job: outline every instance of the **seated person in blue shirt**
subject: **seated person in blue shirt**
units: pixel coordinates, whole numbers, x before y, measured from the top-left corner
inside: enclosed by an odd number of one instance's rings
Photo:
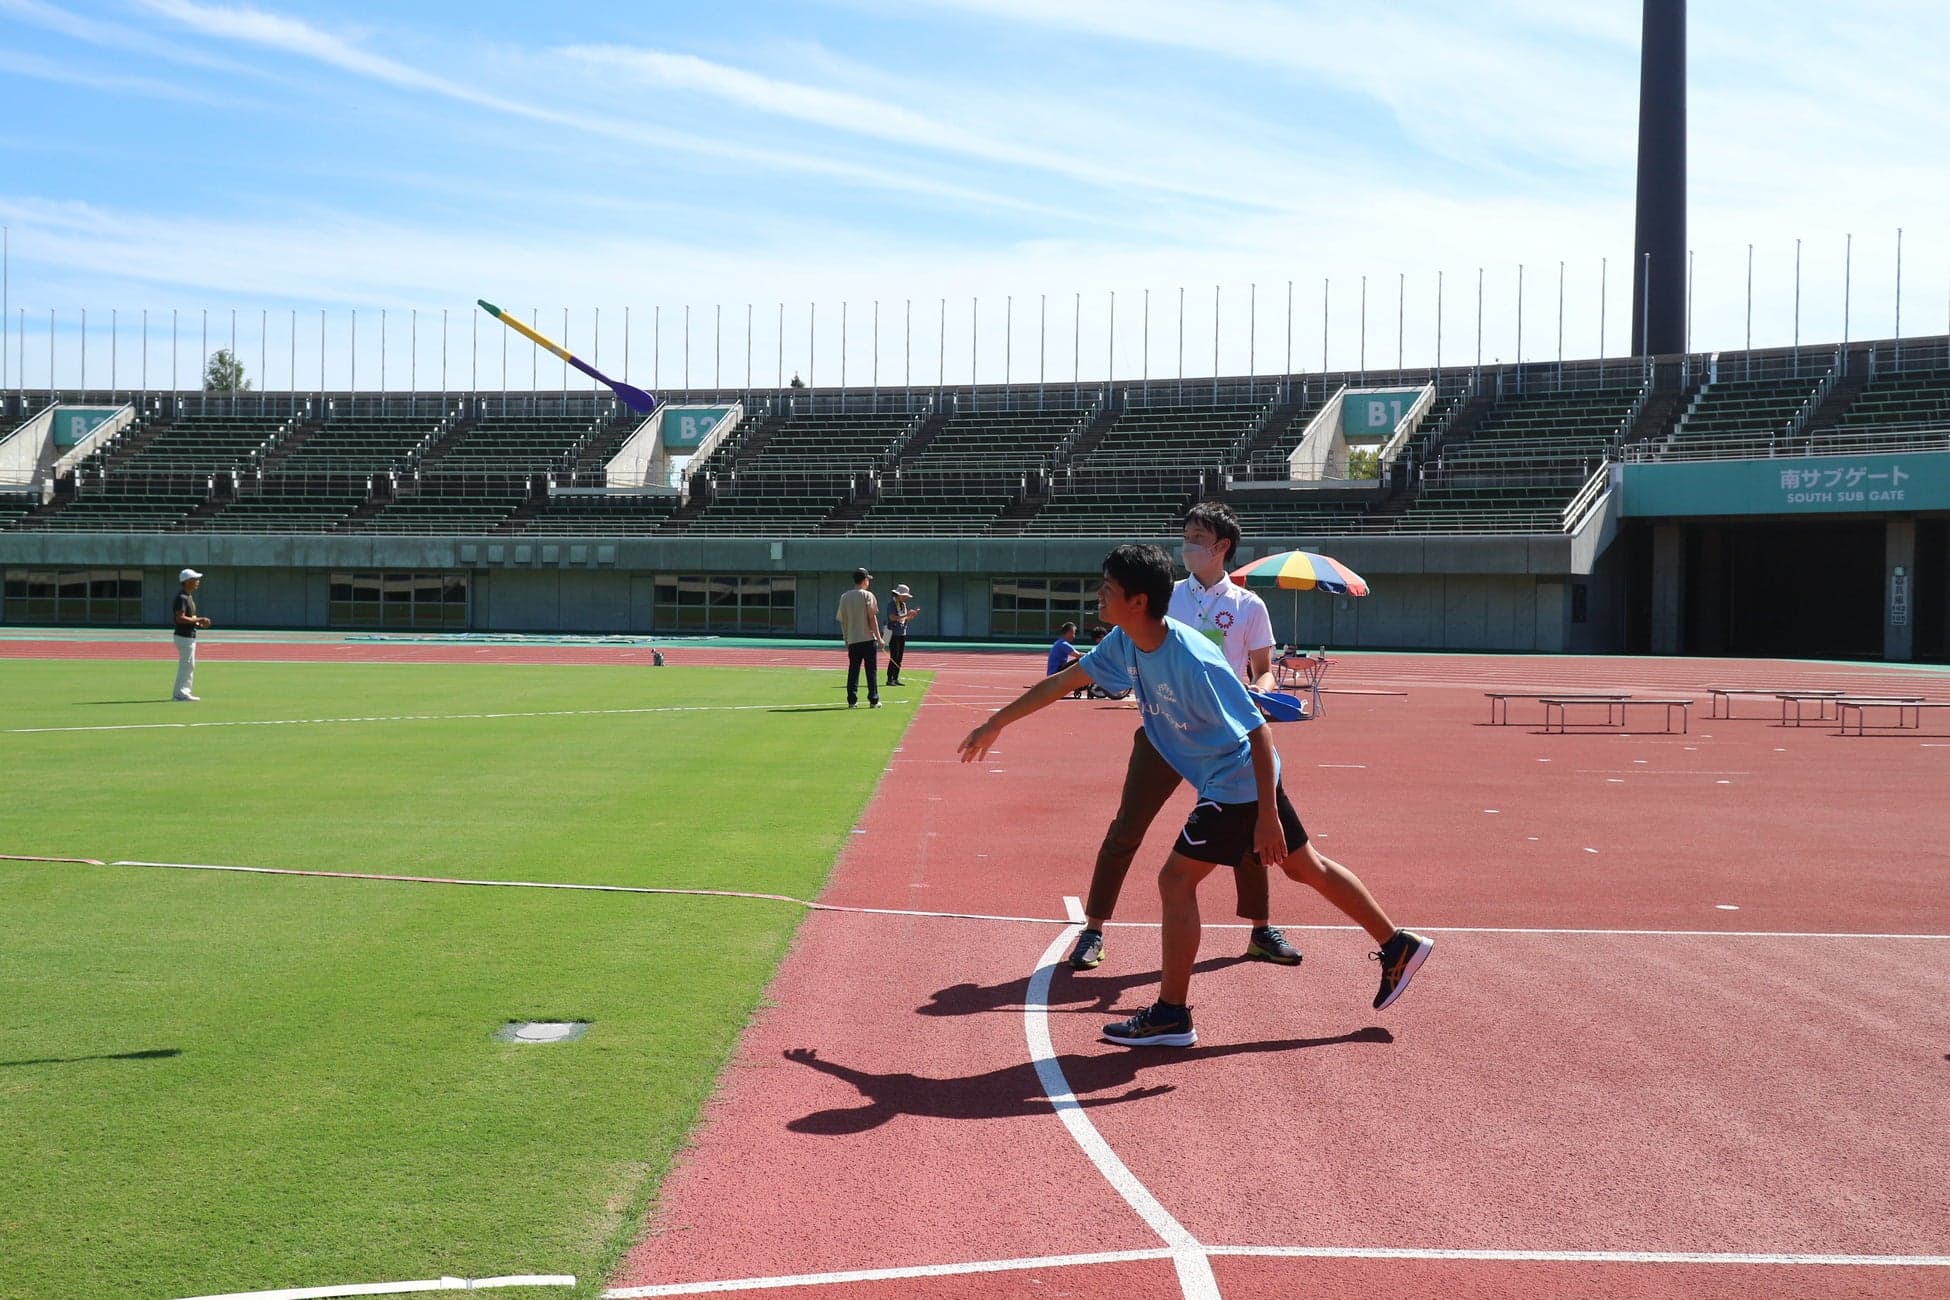
[[[1048,650],[1046,675],[1052,675],[1077,662],[1081,657],[1074,644],[1077,627],[1076,623],[1066,621],[1059,628],[1058,637]],[[1075,691],[1072,695],[1082,696],[1083,691]]]
[[[1107,555],[1098,592],[1100,616],[1113,630],[1088,655],[1031,687],[966,736],[959,747],[963,763],[982,759],[1007,727],[1082,685],[1134,691],[1142,712],[1142,726],[1159,753],[1197,792],[1197,801],[1158,878],[1163,906],[1161,991],[1155,1004],[1104,1030],[1105,1039],[1123,1045],[1190,1046],[1198,1041],[1186,999],[1201,932],[1196,887],[1216,866],[1234,867],[1250,853],[1314,889],[1361,927],[1380,945],[1381,981],[1373,1006],[1381,1010],[1399,997],[1432,948],[1432,939],[1396,927],[1355,874],[1315,850],[1280,784],[1280,762],[1262,716],[1221,651],[1210,639],[1164,616],[1174,583],[1171,559],[1157,546],[1126,544]]]

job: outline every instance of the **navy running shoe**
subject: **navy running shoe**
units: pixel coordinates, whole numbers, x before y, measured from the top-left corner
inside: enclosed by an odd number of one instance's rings
[[[1155,1046],[1188,1047],[1198,1042],[1188,1006],[1173,1006],[1160,1001],[1139,1012],[1128,1020],[1105,1026],[1102,1036],[1109,1041],[1124,1046]]]
[[[1100,964],[1104,956],[1103,936],[1098,929],[1086,929],[1080,932],[1068,960],[1069,965],[1074,971],[1092,969]]]
[[[1433,939],[1399,928],[1371,957],[1383,963],[1379,989],[1372,1006],[1377,1010],[1385,1009],[1401,996],[1413,976],[1432,951]]]
[[[1245,955],[1248,959],[1268,962],[1285,966],[1299,965],[1302,961],[1302,955],[1288,943],[1281,929],[1273,926],[1253,928]]]

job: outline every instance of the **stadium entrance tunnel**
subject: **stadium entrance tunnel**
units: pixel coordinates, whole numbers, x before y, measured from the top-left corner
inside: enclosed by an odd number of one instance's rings
[[[1687,525],[1684,546],[1686,582],[1681,653],[1754,657],[1848,658],[1881,659],[1884,653],[1886,520],[1875,518],[1858,521],[1786,522],[1706,522]]]

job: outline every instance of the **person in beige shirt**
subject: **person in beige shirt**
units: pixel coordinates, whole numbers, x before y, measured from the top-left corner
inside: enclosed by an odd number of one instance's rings
[[[865,567],[854,570],[852,589],[841,596],[836,616],[848,654],[847,699],[849,708],[857,708],[859,679],[864,666],[870,708],[879,708],[878,652],[883,640],[879,620],[876,596],[867,588],[873,576]]]

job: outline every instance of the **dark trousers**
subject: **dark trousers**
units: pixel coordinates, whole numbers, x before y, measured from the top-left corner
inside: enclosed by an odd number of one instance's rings
[[[879,700],[878,665],[878,642],[871,640],[847,643],[848,664],[847,681],[847,700],[850,705],[857,704],[859,679],[863,666],[865,671],[869,702],[877,704]]]
[[[1119,806],[1098,851],[1085,910],[1086,916],[1106,920],[1112,917],[1125,877],[1150,825],[1183,779],[1158,753],[1141,726],[1135,734]],[[1254,854],[1234,868],[1238,917],[1251,920],[1268,916],[1269,898],[1267,869]]]
[[[899,680],[905,653],[905,638],[896,636],[889,639],[888,646],[888,665],[887,680],[888,684],[899,684]]]

